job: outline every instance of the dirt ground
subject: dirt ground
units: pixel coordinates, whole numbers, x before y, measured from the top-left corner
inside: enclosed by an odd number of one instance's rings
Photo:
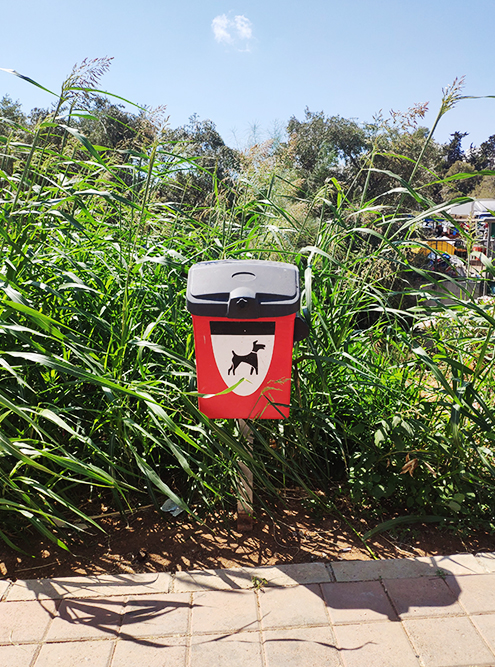
[[[257,520],[250,532],[238,532],[235,513],[211,516],[203,525],[184,515],[164,517],[152,507],[144,507],[123,518],[101,503],[86,510],[106,532],[91,527],[72,541],[70,553],[33,533],[25,536],[22,543],[17,544],[31,555],[17,552],[0,543],[0,577],[15,580],[65,576],[169,571],[310,562],[328,562],[338,560],[368,560],[372,558],[396,558],[495,550],[495,535],[477,531],[468,537],[455,535],[432,524],[416,524],[393,534],[385,533],[368,543],[371,553],[346,522],[332,515],[316,517],[306,508],[302,498],[288,497],[286,507],[275,511],[275,521],[262,512],[257,512]],[[374,524],[355,518],[351,521],[361,534]]]

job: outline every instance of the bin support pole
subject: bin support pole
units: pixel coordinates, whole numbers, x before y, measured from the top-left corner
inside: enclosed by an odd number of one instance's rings
[[[253,527],[253,473],[244,462],[240,461],[239,466],[241,470],[241,474],[238,485],[238,490],[240,497],[237,504],[237,528],[239,532],[251,531]],[[237,419],[241,435],[247,442],[247,449],[252,455],[254,436],[252,431],[244,419]]]

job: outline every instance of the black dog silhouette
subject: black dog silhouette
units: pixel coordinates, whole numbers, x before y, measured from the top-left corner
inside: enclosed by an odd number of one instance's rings
[[[232,362],[231,366],[228,370],[228,375],[230,375],[231,370],[233,375],[235,375],[235,371],[238,366],[243,362],[249,364],[251,367],[250,375],[251,373],[252,375],[255,370],[258,375],[258,356],[257,354],[259,350],[265,349],[265,344],[259,344],[257,340],[253,342],[253,349],[249,354],[245,355],[238,355],[232,350]]]

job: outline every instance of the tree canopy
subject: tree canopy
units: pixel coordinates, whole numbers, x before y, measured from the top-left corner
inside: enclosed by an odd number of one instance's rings
[[[161,147],[157,154],[157,165],[175,163],[174,177],[161,185],[159,196],[166,201],[174,201],[191,208],[200,207],[219,188],[226,190],[248,169],[256,171],[259,182],[268,183],[273,173],[292,182],[299,194],[311,198],[324,189],[329,197],[335,196],[335,183],[346,190],[351,184],[355,200],[371,200],[388,192],[390,206],[399,195],[394,193],[401,179],[408,183],[414,173],[414,186],[426,188],[425,193],[438,203],[448,196],[469,195],[495,197],[494,177],[486,174],[440,187],[434,183],[444,177],[464,172],[471,173],[495,168],[495,133],[479,145],[463,150],[462,143],[467,133],[459,130],[453,133],[449,141],[442,145],[428,137],[428,129],[420,125],[428,105],[420,103],[403,113],[391,111],[387,119],[381,116],[365,122],[306,108],[302,119],[292,116],[275,141],[259,142],[242,150],[235,149],[226,144],[212,120],[192,115],[187,124],[174,128],[166,125],[162,133]],[[70,125],[82,133],[93,145],[120,151],[121,164],[129,160],[129,150],[148,152],[152,133],[142,110],[130,111],[125,106],[95,92],[82,100],[67,98],[58,113],[62,116],[81,102],[82,112],[70,118]],[[25,129],[34,128],[53,114],[54,110],[37,108],[25,115],[20,103],[5,95],[0,101],[0,135],[5,137],[19,135],[27,142],[31,140]],[[45,141],[60,141],[62,134],[52,127],[43,134]],[[421,155],[421,165],[418,169],[414,166]]]

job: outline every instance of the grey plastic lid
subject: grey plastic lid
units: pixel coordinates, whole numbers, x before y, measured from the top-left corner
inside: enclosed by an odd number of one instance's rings
[[[188,276],[187,293],[187,308],[194,315],[220,317],[228,317],[234,319],[255,319],[269,317],[279,317],[296,313],[299,309],[300,296],[298,268],[294,265],[279,262],[256,260],[221,260],[197,263],[190,268]]]

